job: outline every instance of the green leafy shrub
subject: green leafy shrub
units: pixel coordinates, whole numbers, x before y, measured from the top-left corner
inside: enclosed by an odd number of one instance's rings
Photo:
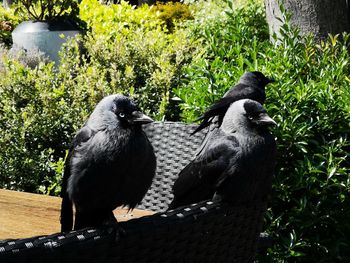
[[[12,44],[11,32],[15,29],[14,28],[24,19],[14,14],[14,9],[5,9],[1,4],[0,7],[0,43],[3,43],[9,46]]]
[[[193,37],[205,46],[205,51],[186,68],[186,77],[175,93],[182,99],[183,117],[185,121],[193,121],[211,103],[222,96],[225,91],[235,83],[244,71],[259,70],[278,79],[277,83],[268,86],[266,108],[279,125],[273,131],[277,138],[279,156],[273,186],[273,193],[266,218],[265,227],[276,242],[266,255],[259,258],[259,262],[350,262],[350,184],[349,139],[350,103],[349,77],[350,72],[349,35],[337,36],[330,36],[327,42],[315,43],[311,37],[299,38],[298,31],[291,28],[287,24],[283,26],[282,38],[272,45],[269,40],[263,7],[250,0],[247,6],[237,7],[234,1],[229,1],[220,12],[226,14],[212,20],[201,21],[203,26],[197,27],[195,15]]]
[[[165,24],[167,28],[170,32],[173,32],[175,25],[176,21],[180,21],[191,20],[194,18],[188,5],[178,2],[175,3],[171,2],[165,3],[161,3],[157,2],[157,3],[153,8],[152,10],[154,14],[158,16],[158,18],[165,22]]]
[[[234,12],[230,12],[227,6],[222,7],[220,12],[220,6],[206,6],[204,10],[198,9],[200,15],[196,16],[194,22],[190,27],[194,38],[201,50],[202,54],[186,69],[183,84],[180,88],[176,89],[176,93],[183,101],[182,108],[183,106],[182,118],[188,121],[192,121],[198,117],[207,107],[224,94],[229,87],[234,84],[238,77],[243,74],[245,70],[253,70],[259,67],[258,62],[258,54],[266,45],[268,38],[268,29],[264,19],[264,10],[260,4],[256,4],[251,1],[249,5],[241,7],[231,2],[229,8],[233,8]],[[214,15],[209,14],[212,7]]]
[[[281,242],[271,252],[271,258],[279,257],[293,261],[304,262],[346,262],[350,260],[350,243],[348,237],[350,233],[350,224],[348,219],[350,215],[349,152],[349,122],[350,118],[349,103],[349,85],[348,76],[350,71],[348,47],[350,43],[349,35],[343,35],[343,40],[339,41],[336,37],[330,37],[326,43],[316,44],[311,37],[302,39],[293,31],[286,27],[284,32],[285,36],[278,45],[265,54],[270,57],[268,67],[281,77],[278,89],[271,89],[268,109],[279,124],[275,132],[278,139],[280,155],[274,187],[275,192],[267,218],[267,223],[273,236]]]
[[[4,71],[0,73],[1,78],[0,91],[0,110],[2,117],[0,121],[0,143],[2,150],[0,157],[0,179],[1,187],[35,192],[43,182],[45,176],[53,176],[53,171],[50,165],[54,160],[55,156],[63,155],[77,126],[81,125],[86,115],[83,105],[73,108],[79,102],[71,95],[73,87],[69,87],[69,82],[64,81],[66,77],[64,72],[56,73],[52,64],[46,64],[40,63],[38,67],[31,69],[14,60],[6,60]]]
[[[82,18],[91,29],[91,33],[87,37],[86,47],[89,61],[88,66],[90,70],[98,72],[99,81],[105,85],[105,89],[117,88],[123,93],[133,96],[138,102],[142,108],[147,110],[157,119],[177,119],[175,102],[171,100],[173,96],[172,89],[178,85],[179,77],[183,65],[189,62],[192,56],[191,50],[193,45],[188,39],[186,31],[181,28],[170,34],[164,27],[164,21],[158,18],[149,6],[144,5],[136,9],[124,2],[120,5],[104,6],[93,0],[84,0],[81,5]]]
[[[76,13],[75,9],[77,9],[77,2],[72,0],[60,1],[62,0],[53,0],[47,1],[43,0],[39,1],[35,0],[21,0],[17,8],[17,12],[23,13],[28,16],[31,20],[40,21],[50,21],[54,20],[58,18],[66,17],[72,15],[69,13]]]

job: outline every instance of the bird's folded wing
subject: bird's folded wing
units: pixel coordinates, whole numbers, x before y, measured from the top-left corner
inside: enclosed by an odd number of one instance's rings
[[[215,119],[212,121],[216,123],[210,125],[208,131],[205,136],[201,144],[198,148],[195,154],[197,156],[198,156],[202,155],[204,150],[208,147],[210,143],[220,132],[219,127],[217,124],[217,117],[212,118]]]
[[[206,195],[212,195],[215,190],[216,183],[220,177],[222,177],[230,164],[230,159],[236,155],[237,149],[225,141],[221,142],[210,149],[205,150],[202,154],[198,156],[181,171],[178,178],[173,187],[174,195],[176,199],[180,199],[185,198],[193,192],[200,196],[201,194]]]
[[[68,178],[70,177],[70,161],[74,151],[75,151],[77,147],[78,147],[89,140],[96,132],[87,126],[85,126],[79,130],[74,138],[71,146],[68,153],[65,163],[65,167],[62,182],[62,186],[61,197],[63,197],[64,196],[66,191]]]
[[[73,143],[72,148],[74,148],[89,140],[95,133],[96,135],[96,131],[92,130],[90,127],[86,126],[84,126],[84,127],[80,129],[73,140]]]
[[[220,118],[219,123],[219,127],[221,125],[222,119],[226,111],[232,103],[241,99],[244,99],[248,97],[254,100],[258,100],[261,95],[255,88],[241,83],[239,83],[232,88],[228,91],[226,93],[223,97],[218,100],[213,104],[197,119],[202,121],[198,127],[191,133],[194,134],[208,126],[213,122],[211,118],[215,116],[219,116]]]

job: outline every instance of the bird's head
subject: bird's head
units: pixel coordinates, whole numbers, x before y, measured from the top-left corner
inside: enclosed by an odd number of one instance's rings
[[[143,113],[135,103],[134,101],[127,97],[119,94],[115,94],[106,97],[101,100],[96,107],[92,116],[96,122],[96,118],[100,119],[99,122],[103,121],[105,125],[107,123],[111,125],[118,123],[122,126],[126,127],[131,126],[138,126],[149,123],[154,122],[151,118]],[[93,117],[94,114],[98,117]]]
[[[227,111],[223,120],[222,127],[224,131],[229,133],[236,132],[248,133],[250,131],[263,130],[270,126],[276,125],[276,122],[269,116],[264,108],[260,103],[253,100],[247,99],[242,99],[231,104],[231,105]]]
[[[264,75],[264,74],[258,71],[254,71],[252,72],[247,72],[242,75],[239,81],[240,83],[248,85],[254,84],[258,86],[259,87],[263,88],[270,83],[272,83],[276,81],[272,78],[269,78]]]

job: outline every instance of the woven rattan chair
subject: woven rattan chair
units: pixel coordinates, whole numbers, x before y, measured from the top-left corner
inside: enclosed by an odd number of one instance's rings
[[[265,200],[260,200],[255,203],[232,207],[226,204],[220,204],[207,201],[187,207],[165,212],[172,199],[171,187],[179,172],[192,158],[203,137],[203,132],[190,137],[190,132],[194,129],[195,125],[167,122],[156,122],[144,127],[155,149],[157,157],[157,173],[153,183],[143,201],[137,208],[151,210],[158,213],[120,223],[125,232],[116,242],[115,234],[107,229],[88,229],[25,239],[7,240],[0,241],[0,262],[62,262],[66,263],[73,262],[224,262],[254,262],[263,216],[266,206]]]

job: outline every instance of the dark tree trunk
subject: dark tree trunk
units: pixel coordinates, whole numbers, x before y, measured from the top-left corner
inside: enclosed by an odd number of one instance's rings
[[[291,25],[299,28],[302,35],[313,33],[316,39],[326,39],[329,33],[333,35],[344,32],[350,32],[349,8],[348,4],[348,0],[282,0],[284,9],[291,14]],[[281,11],[279,7],[279,0],[265,0],[267,22],[269,23],[270,34],[276,33],[278,36],[280,27],[282,23],[277,19],[278,17],[283,20]]]

